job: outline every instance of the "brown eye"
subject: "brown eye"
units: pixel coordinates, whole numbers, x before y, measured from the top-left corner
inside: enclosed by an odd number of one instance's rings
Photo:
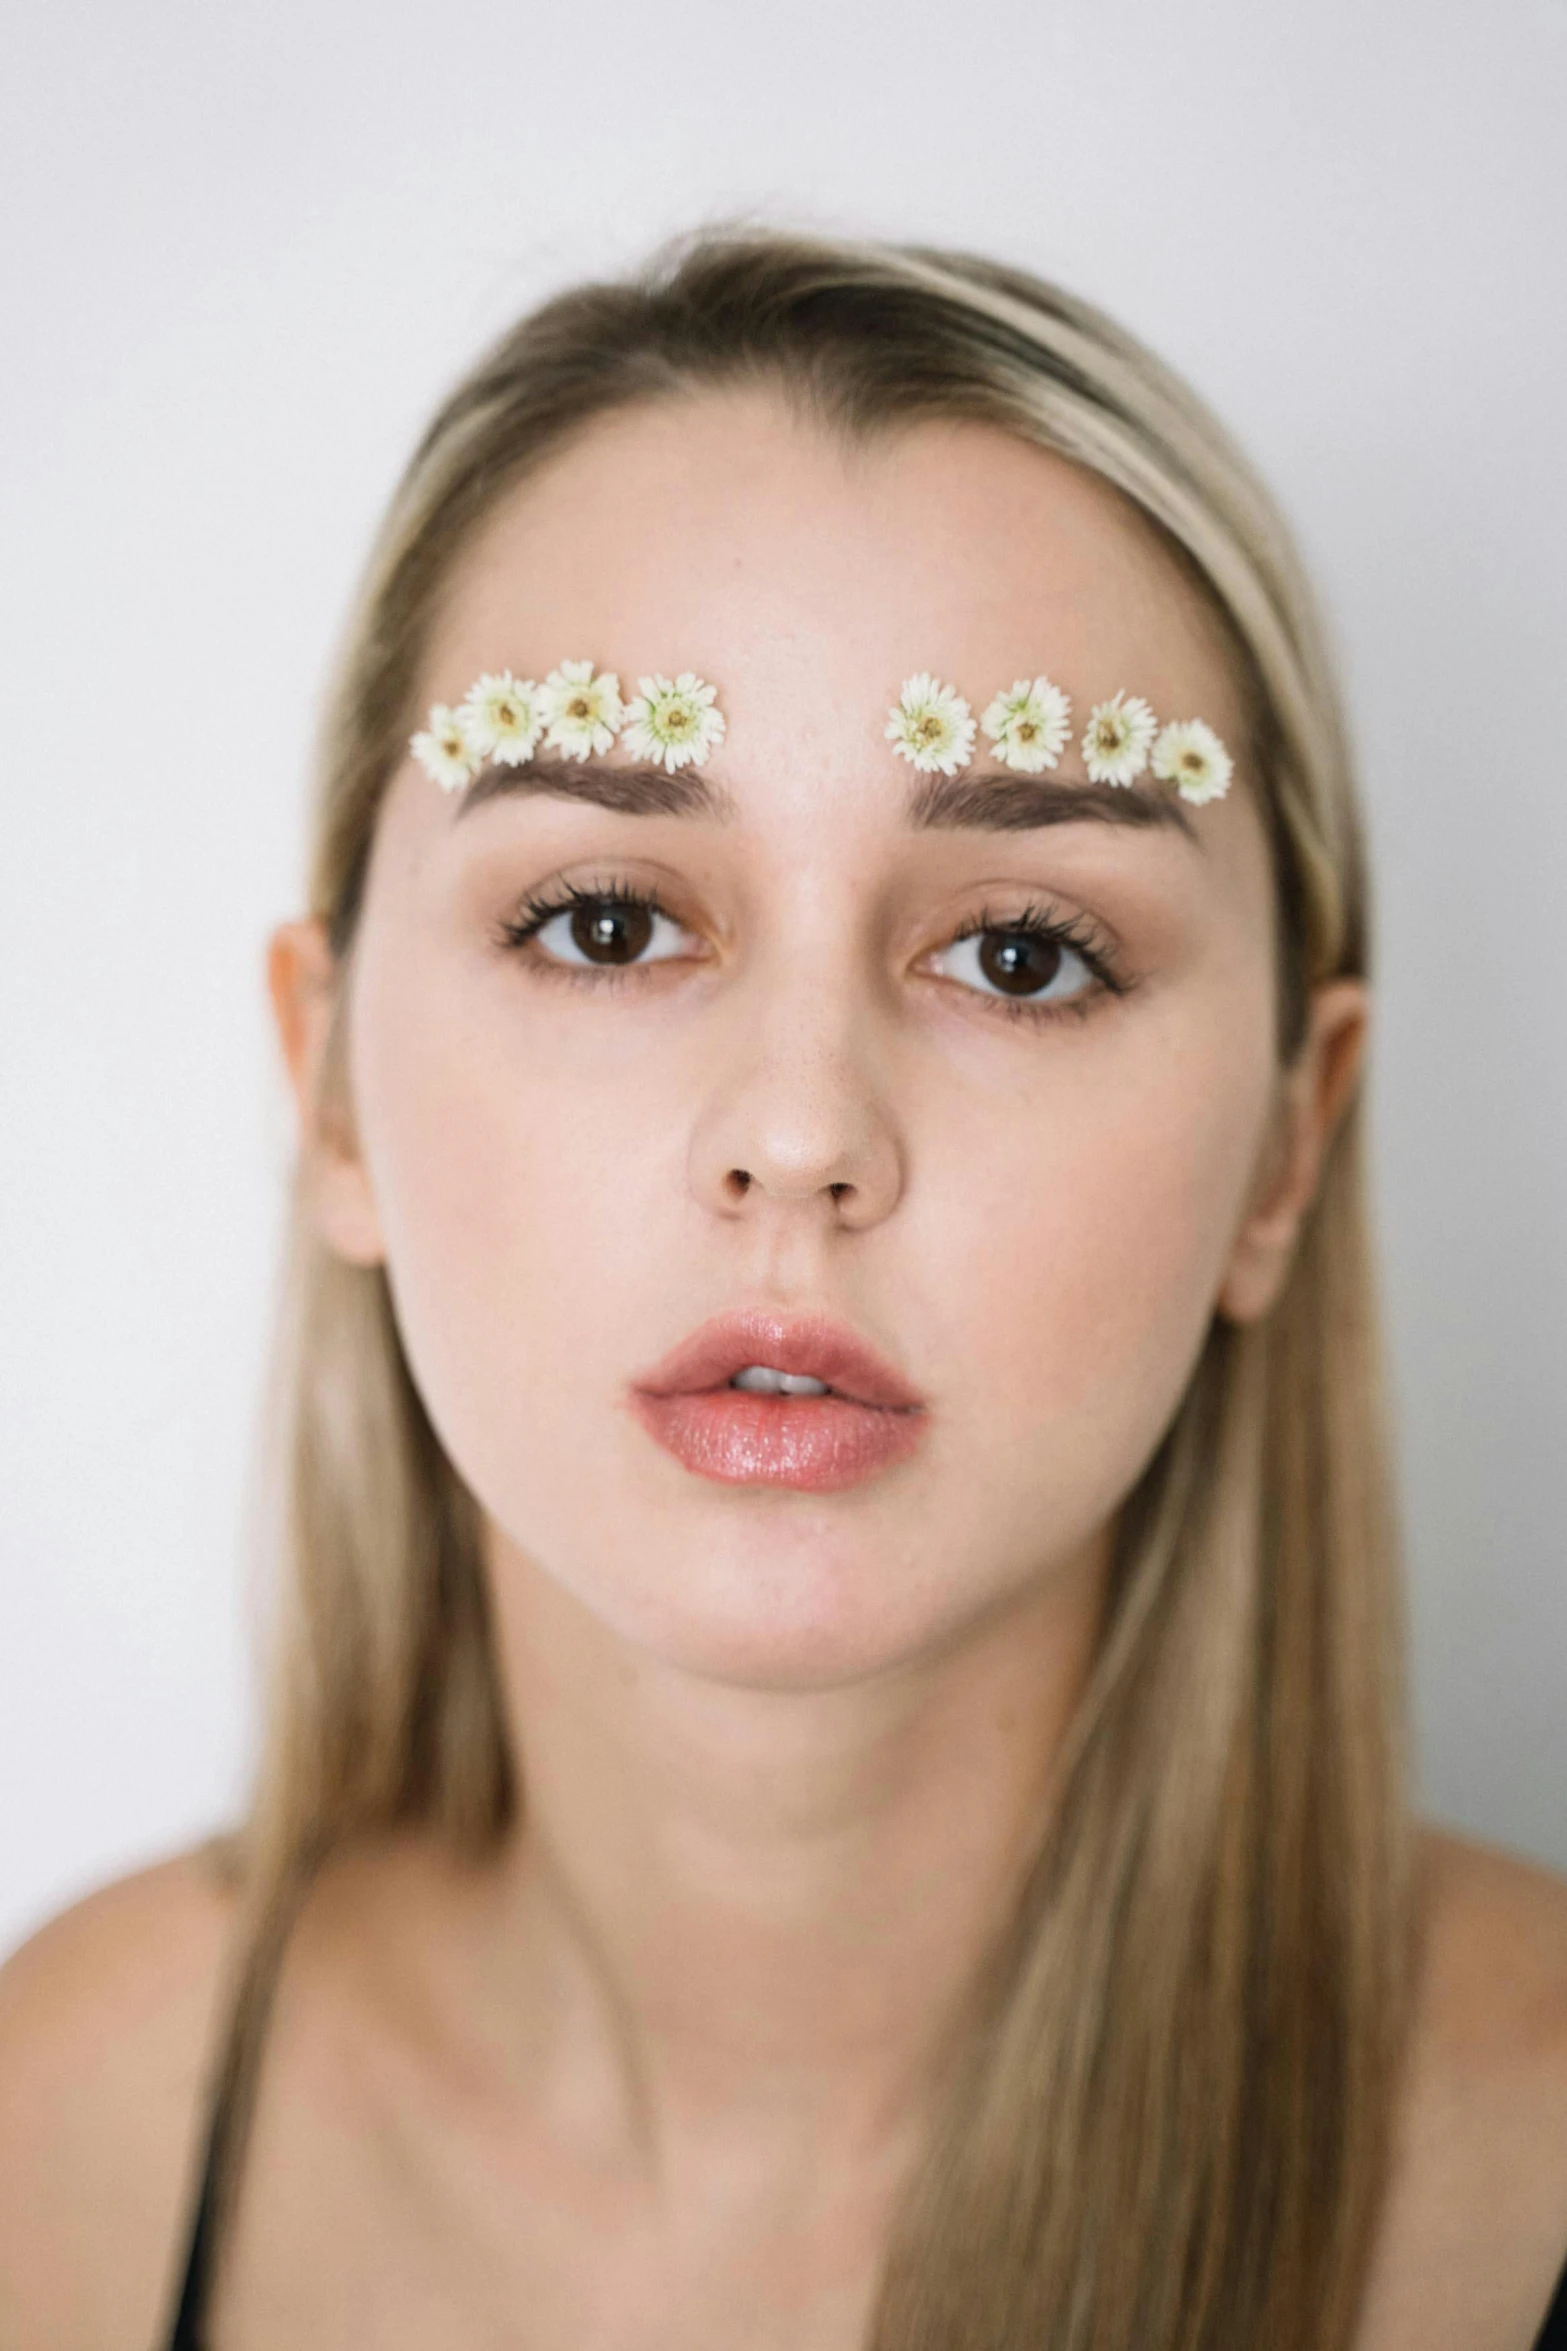
[[[1103,986],[1113,985],[1089,949],[1075,944],[1058,923],[1039,918],[1009,922],[982,921],[953,940],[941,953],[946,975],[960,980],[975,993],[995,1001],[1006,998],[1024,1008],[1085,1000]]]
[[[653,934],[653,912],[647,905],[604,902],[573,906],[570,913],[569,930],[572,942],[590,962],[613,965],[633,962],[646,948]]]
[[[1020,931],[983,934],[976,958],[984,976],[1009,995],[1026,996],[1048,987],[1059,972],[1064,956],[1060,941]]]
[[[633,969],[680,953],[690,945],[688,936],[653,897],[623,886],[584,890],[573,886],[557,898],[528,900],[520,919],[504,925],[502,935],[509,946],[527,949],[536,962],[580,975],[596,970],[608,972]]]

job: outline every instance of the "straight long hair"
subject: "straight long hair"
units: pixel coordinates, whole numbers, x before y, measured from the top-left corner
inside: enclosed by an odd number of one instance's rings
[[[1103,1637],[1058,1770],[1057,1801],[1026,1889],[985,1970],[923,2157],[891,2236],[868,2351],[1340,2351],[1352,2332],[1386,2172],[1392,2093],[1405,2033],[1409,1870],[1399,1581],[1358,1103],[1338,1126],[1283,1296],[1260,1324],[1213,1323],[1185,1396],[1120,1517]],[[480,526],[520,483],[606,413],[756,383],[852,438],[928,418],[975,419],[1066,457],[1115,485],[1175,553],[1222,623],[1248,710],[1249,758],[1273,860],[1279,1066],[1301,1050],[1310,987],[1367,968],[1367,876],[1344,724],[1314,601],[1277,508],[1192,390],[1099,310],[1021,271],[961,253],[740,229],[701,232],[626,279],[569,289],[507,331],[450,394],[413,454],[371,553],[327,702],[308,889],[347,982],[380,798],[405,752],[437,604]],[[282,1572],[267,1743],[241,1851],[259,1951],[322,1857],[362,1834],[417,1822],[474,1855],[506,1836],[521,1803],[500,1699],[476,1507],[431,1427],[409,1372],[384,1274],[336,1259],[295,1200],[277,1345],[269,1456]],[[343,1096],[342,985],[322,1085]]]

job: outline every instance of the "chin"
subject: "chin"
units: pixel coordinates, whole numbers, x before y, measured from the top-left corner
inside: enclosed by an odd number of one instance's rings
[[[673,1669],[699,1679],[750,1690],[800,1694],[829,1691],[861,1684],[914,1663],[930,1645],[914,1629],[866,1619],[866,1612],[808,1600],[758,1606],[754,1600],[725,1611],[711,1608],[661,1612],[648,1622],[636,1644]]]
[[[981,1595],[935,1588],[933,1564],[900,1554],[882,1531],[823,1528],[821,1505],[786,1527],[766,1505],[743,1524],[675,1539],[644,1540],[630,1562],[623,1547],[582,1546],[569,1563],[535,1553],[496,1559],[497,1576],[543,1577],[604,1634],[680,1673],[737,1687],[802,1693],[846,1686],[907,1667],[944,1646],[985,1605]]]

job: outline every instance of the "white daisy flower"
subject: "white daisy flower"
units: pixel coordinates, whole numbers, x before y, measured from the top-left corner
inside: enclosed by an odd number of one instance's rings
[[[1147,701],[1118,691],[1110,700],[1094,707],[1082,738],[1082,751],[1091,781],[1127,786],[1147,767],[1150,751],[1159,723]]]
[[[1153,773],[1163,781],[1175,783],[1181,797],[1198,805],[1220,798],[1227,792],[1233,773],[1233,760],[1218,735],[1203,721],[1195,720],[1167,724],[1159,735],[1152,754]]]
[[[546,680],[540,694],[546,744],[572,758],[585,761],[590,753],[606,754],[612,747],[625,719],[617,673],[595,673],[592,661],[564,661]]]
[[[983,714],[982,724],[1002,761],[1017,770],[1034,773],[1055,765],[1069,738],[1071,704],[1066,694],[1043,675],[1032,680],[1018,679],[1008,691],[997,695]]]
[[[437,704],[430,709],[427,729],[410,737],[410,751],[433,781],[449,792],[460,790],[471,780],[476,765],[459,713],[445,705]]]
[[[638,694],[626,708],[621,743],[637,758],[663,764],[670,773],[688,763],[703,764],[713,746],[725,738],[725,716],[715,707],[716,689],[688,670],[673,680],[661,675],[639,677]]]
[[[480,764],[492,759],[502,764],[521,765],[530,758],[543,724],[538,689],[532,680],[518,680],[510,671],[483,674],[469,689],[457,714],[474,760]]]
[[[898,703],[891,708],[884,734],[899,754],[919,770],[956,774],[969,763],[976,725],[965,698],[927,673],[919,673],[904,681]]]

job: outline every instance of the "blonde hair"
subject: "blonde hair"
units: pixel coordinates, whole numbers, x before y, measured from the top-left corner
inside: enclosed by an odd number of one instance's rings
[[[1391,2091],[1405,2029],[1408,1851],[1398,1586],[1358,1105],[1335,1136],[1284,1296],[1260,1325],[1215,1324],[1172,1425],[1122,1513],[1104,1640],[1061,1767],[1060,1801],[1021,1906],[985,1979],[926,2155],[894,2234],[869,2341],[876,2351],[1332,2350],[1349,2340],[1386,2168]],[[330,698],[310,869],[310,901],[347,973],[380,799],[413,725],[431,621],[454,567],[500,499],[607,411],[758,381],[850,435],[929,417],[987,420],[1102,475],[1151,521],[1223,621],[1245,693],[1277,891],[1280,1062],[1298,1050],[1311,985],[1366,968],[1367,884],[1346,739],[1320,625],[1285,525],[1248,466],[1190,389],[1098,310],[1024,273],[964,254],[740,230],[699,234],[624,281],[570,289],[506,333],[448,397],[411,459],[377,539]],[[333,1257],[296,1201],[275,1395],[285,1581],[270,1733],[245,1846],[258,1917],[270,1917],[322,1855],[362,1832],[416,1821],[474,1853],[501,1838],[517,1811],[473,1503],[433,1432],[409,1375],[383,1275]],[[325,1084],[341,1093],[340,1021]]]

